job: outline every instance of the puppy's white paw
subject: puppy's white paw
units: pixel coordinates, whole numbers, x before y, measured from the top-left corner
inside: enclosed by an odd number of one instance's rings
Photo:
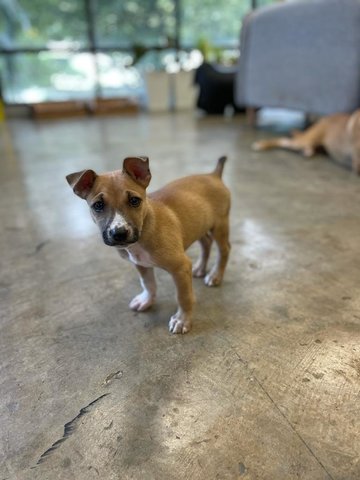
[[[147,292],[148,291],[143,291],[143,292],[139,294],[133,298],[129,305],[130,309],[137,311],[144,311],[154,304],[154,300],[155,302],[155,297]]]
[[[185,315],[184,314],[180,314],[177,312],[176,314],[172,316],[169,322],[169,332],[175,334],[180,333],[184,334],[191,330],[191,320],[187,319]]]
[[[192,270],[192,273],[193,277],[197,278],[201,278],[205,276],[206,274],[206,270],[204,266],[199,265],[195,265]]]
[[[217,286],[221,284],[222,278],[217,272],[211,272],[205,277],[204,282],[205,284],[210,287]]]

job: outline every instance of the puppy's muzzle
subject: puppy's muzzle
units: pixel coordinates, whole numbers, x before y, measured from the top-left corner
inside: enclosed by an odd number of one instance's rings
[[[108,228],[104,230],[103,235],[103,239],[105,244],[111,246],[126,246],[133,243],[137,242],[139,238],[139,234],[137,229],[126,225],[116,225]]]

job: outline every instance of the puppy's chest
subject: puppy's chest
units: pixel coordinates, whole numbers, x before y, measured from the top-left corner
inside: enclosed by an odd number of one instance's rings
[[[156,265],[155,264],[148,252],[138,245],[134,245],[130,247],[125,249],[124,254],[126,251],[126,254],[122,256],[131,262],[137,265],[139,265],[145,267],[153,267]]]

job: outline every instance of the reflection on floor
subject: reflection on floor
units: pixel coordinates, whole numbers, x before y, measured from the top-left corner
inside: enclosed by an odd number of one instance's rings
[[[0,230],[1,266],[0,292],[1,306],[1,423],[0,478],[119,479],[153,480],[212,479],[359,479],[360,304],[359,290],[360,181],[321,156],[310,162],[288,152],[253,153],[248,146],[265,133],[248,130],[242,119],[196,118],[188,114],[78,120],[38,124],[16,120],[1,128]],[[153,177],[151,190],[179,176],[212,170],[218,156],[229,155],[224,177],[232,192],[232,252],[223,287],[209,290],[199,279],[194,281],[197,303],[192,333],[171,337],[166,325],[175,308],[174,289],[166,273],[158,271],[159,295],[157,305],[147,313],[135,314],[128,310],[128,301],[140,290],[134,269],[103,244],[83,202],[72,194],[64,178],[68,173],[88,167],[98,171],[120,168],[123,158],[130,154],[149,155]],[[195,245],[188,254],[194,259],[198,251]]]

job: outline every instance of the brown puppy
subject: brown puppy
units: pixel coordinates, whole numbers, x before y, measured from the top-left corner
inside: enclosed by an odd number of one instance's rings
[[[170,318],[169,327],[170,333],[187,333],[191,328],[192,312],[194,301],[191,276],[205,277],[205,284],[209,286],[219,285],[222,280],[230,251],[229,232],[230,193],[221,180],[222,172],[226,157],[220,158],[214,171],[208,174],[190,176],[174,181],[156,192],[146,195],[146,189],[151,179],[148,157],[129,157],[124,160],[122,170],[98,175],[92,170],[86,170],[68,175],[66,179],[73,189],[74,193],[87,201],[93,219],[99,228],[105,244],[115,247],[123,258],[133,263],[138,271],[143,291],[134,297],[129,306],[135,311],[144,311],[154,303],[156,292],[156,286],[153,267],[158,267],[168,271],[172,276],[177,289],[178,311]],[[185,251],[194,241],[199,241],[201,246],[201,255],[193,269]],[[216,262],[211,271],[206,275],[206,268],[213,239],[216,243],[218,251]]]
[[[257,151],[266,150],[274,148],[283,148],[288,149],[302,153],[305,157],[311,157],[318,148],[323,148],[335,160],[344,165],[348,164],[350,160],[353,171],[360,176],[360,110],[356,110],[352,115],[346,114],[336,114],[324,117],[317,122],[312,126],[303,132],[294,132],[293,138],[283,137],[258,141],[253,144],[252,148]]]

